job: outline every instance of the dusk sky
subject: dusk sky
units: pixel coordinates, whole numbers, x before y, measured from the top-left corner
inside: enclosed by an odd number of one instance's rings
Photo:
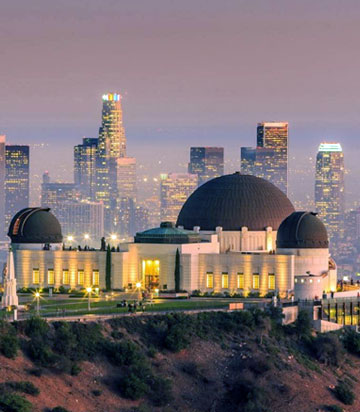
[[[47,168],[56,177],[66,168],[65,179],[72,179],[72,148],[85,136],[97,136],[101,113],[101,95],[112,90],[123,94],[123,107],[129,155],[137,156],[139,163],[154,164],[154,172],[185,171],[179,163],[186,164],[190,145],[213,145],[224,146],[229,171],[239,169],[240,146],[255,145],[256,122],[266,120],[285,120],[290,122],[290,167],[297,170],[306,169],[307,175],[291,176],[290,189],[296,196],[313,195],[313,176],[309,171],[319,143],[323,141],[339,141],[343,146],[348,173],[346,190],[350,201],[360,199],[359,159],[360,57],[359,52],[360,30],[360,0],[354,0],[181,0],[62,0],[57,2],[46,0],[0,0],[0,134],[6,134],[9,143],[47,143],[48,147],[42,150],[35,149],[32,154],[32,172],[39,173]]]

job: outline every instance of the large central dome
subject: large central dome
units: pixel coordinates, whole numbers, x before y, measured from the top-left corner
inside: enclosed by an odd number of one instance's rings
[[[282,191],[266,180],[253,176],[237,173],[219,177],[211,180],[199,187],[187,200],[180,211],[177,222],[177,226],[182,226],[186,229],[192,230],[196,225],[202,230],[212,231],[221,226],[225,231],[239,231],[243,226],[253,231],[259,231],[271,226],[276,231],[284,219],[295,211],[290,201]]]

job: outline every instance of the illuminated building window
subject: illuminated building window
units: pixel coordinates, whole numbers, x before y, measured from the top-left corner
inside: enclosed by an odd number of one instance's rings
[[[84,271],[82,270],[78,270],[78,275],[77,284],[80,285],[84,285]]]
[[[298,281],[295,277],[295,283],[299,282]]]
[[[258,273],[254,273],[256,274],[253,274],[253,289],[259,289],[260,285],[260,277]]]
[[[206,287],[210,289],[214,288],[213,287],[213,274],[211,273],[207,273],[206,278]]]
[[[270,274],[269,272],[268,279],[268,289],[271,290],[275,290],[275,274]]]
[[[94,270],[93,273],[93,285],[98,286],[99,286],[99,272],[98,270]]]
[[[152,259],[142,260],[142,271],[143,277],[145,280],[145,288],[148,289],[152,289],[157,288],[159,287],[160,277],[160,261],[156,259],[156,260]]]
[[[53,285],[55,282],[54,270],[52,269],[48,269],[47,274],[48,281],[48,285]]]
[[[67,270],[63,270],[62,275],[62,283],[65,285],[69,285],[70,283],[70,279],[69,270],[65,269]]]
[[[39,270],[40,269],[37,268],[33,269],[32,274],[33,280],[33,284],[39,284],[40,282],[40,277]]]
[[[223,273],[222,276],[222,287],[223,289],[227,289],[229,286],[229,278],[227,273]]]
[[[237,288],[240,289],[244,289],[244,274],[242,273],[238,273],[237,276]]]

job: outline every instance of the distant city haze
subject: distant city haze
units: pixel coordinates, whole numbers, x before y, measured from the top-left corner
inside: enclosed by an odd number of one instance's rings
[[[359,199],[360,185],[359,172],[360,89],[359,74],[360,2],[356,0],[272,0],[202,0],[177,2],[166,0],[140,0],[133,2],[122,0],[63,0],[59,2],[44,0],[1,1],[0,29],[0,134],[6,134],[8,144],[27,144],[31,145],[32,204],[39,203],[38,192],[43,171],[48,170],[53,180],[73,181],[73,146],[79,143],[83,136],[97,137],[101,119],[101,95],[110,92],[121,92],[128,155],[137,158],[139,175],[155,177],[162,172],[186,172],[190,146],[224,146],[225,172],[240,170],[240,147],[254,145],[258,121],[289,121],[289,196],[293,200],[313,199],[315,160],[319,142],[341,142],[347,172],[345,189],[348,208]]]

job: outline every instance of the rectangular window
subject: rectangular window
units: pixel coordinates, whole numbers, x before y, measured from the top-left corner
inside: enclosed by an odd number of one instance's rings
[[[48,279],[48,285],[54,285],[55,282],[54,271],[53,269],[48,269],[47,275]]]
[[[67,270],[63,270],[62,275],[62,281],[63,285],[69,285],[70,283],[70,279],[69,270],[65,269]]]
[[[80,285],[84,285],[84,270],[78,270],[78,275],[77,284]]]
[[[206,287],[210,289],[214,288],[213,287],[213,274],[211,273],[207,273],[206,278]]]
[[[99,272],[98,270],[94,270],[93,273],[93,282],[92,282],[94,286],[99,286]]]
[[[268,289],[271,290],[275,290],[275,274],[269,273],[268,276]]]
[[[237,288],[240,289],[244,289],[244,274],[242,273],[238,273],[237,276]]]
[[[34,268],[32,273],[33,277],[33,284],[39,284],[40,282],[40,277],[39,270],[38,268]]]
[[[227,273],[223,272],[222,275],[222,288],[224,289],[228,289],[229,287],[229,278]]]
[[[164,284],[163,286],[163,290],[167,290],[167,284]]]
[[[254,273],[256,274],[253,274],[253,289],[259,289],[260,285],[260,277],[258,273]]]

